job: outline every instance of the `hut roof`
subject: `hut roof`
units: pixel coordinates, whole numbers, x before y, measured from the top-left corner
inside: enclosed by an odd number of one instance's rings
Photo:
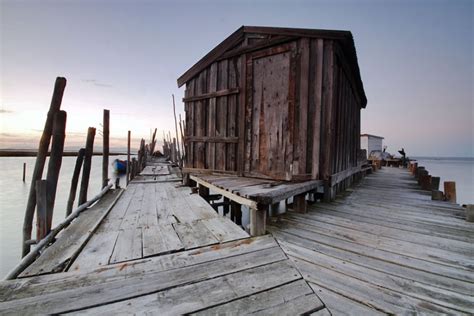
[[[356,51],[352,33],[348,31],[313,29],[289,28],[250,26],[242,26],[233,33],[208,53],[182,75],[177,81],[179,87],[180,87],[204,69],[220,58],[243,40],[246,33],[261,34],[265,34],[286,37],[289,41],[293,38],[302,37],[334,39],[341,43],[342,48],[355,77],[357,87],[360,93],[362,100],[362,107],[365,107],[367,103],[366,95],[365,94],[358,64]]]

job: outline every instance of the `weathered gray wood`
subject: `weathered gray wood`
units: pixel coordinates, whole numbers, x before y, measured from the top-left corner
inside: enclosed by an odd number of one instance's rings
[[[39,144],[35,165],[33,170],[31,183],[28,197],[23,226],[23,234],[22,257],[26,256],[30,250],[30,245],[25,242],[31,239],[32,223],[35,211],[36,201],[36,181],[41,180],[46,159],[50,143],[53,126],[54,115],[59,111],[61,104],[64,91],[66,84],[66,79],[61,77],[57,77],[50,106],[45,123],[45,125]]]
[[[141,258],[143,257],[142,246],[142,228],[129,228],[131,229],[120,230],[112,255],[110,259],[110,263],[114,263],[126,261]]]
[[[51,229],[56,193],[60,169],[61,168],[64,145],[66,124],[67,115],[65,111],[58,111],[54,117],[51,151],[46,178],[48,188],[46,192],[47,194],[46,206],[47,210],[47,226]],[[85,200],[82,204],[88,200]]]
[[[268,208],[268,205],[258,205],[260,206],[256,209],[250,209],[250,235],[253,236],[258,236],[266,234],[266,224]]]
[[[82,167],[84,157],[85,153],[85,149],[81,148],[78,152],[78,156],[77,156],[72,178],[71,181],[71,185],[67,204],[66,213],[66,218],[72,212],[73,208],[74,201],[76,197],[77,187],[81,169]]]
[[[81,250],[90,238],[102,220],[110,210],[121,194],[122,190],[116,190],[108,193],[95,205],[83,213],[65,229],[53,244],[44,250],[39,258],[20,274],[20,277],[63,271]]]
[[[142,229],[143,237],[143,257],[144,257],[177,251],[185,248],[171,224],[167,224],[165,225],[157,225],[145,227]]]
[[[203,310],[195,314],[204,315],[240,314],[244,311],[249,314],[255,312],[264,311],[277,306],[281,309],[280,305],[286,301],[290,301],[300,297],[314,294],[306,282],[302,280],[299,280],[256,294],[211,308]],[[323,306],[319,299],[315,298],[315,302],[319,302],[319,306]],[[282,313],[276,313],[280,315]]]
[[[219,216],[214,218],[209,219],[205,219],[201,221],[212,234],[218,239],[220,243],[236,240],[244,238],[248,238],[249,236],[244,230],[237,226],[231,221],[225,217]]]
[[[130,265],[122,263],[99,267],[89,268],[88,273],[81,272],[69,273],[62,273],[38,276],[31,278],[18,279],[0,282],[0,301],[4,301],[8,298],[17,299],[28,297],[34,295],[52,293],[56,291],[54,284],[61,284],[68,287],[74,286],[78,284],[87,285],[91,285],[104,283],[115,279],[123,273],[128,277],[148,273],[168,270],[226,258],[239,255],[267,249],[273,249],[272,251],[280,251],[275,240],[267,235],[262,237],[252,238],[223,244],[219,247],[211,246],[189,251],[179,252],[167,255],[151,257],[134,261],[134,265]],[[21,287],[21,291],[15,290]],[[30,280],[36,281],[31,284]]]
[[[51,228],[51,224],[48,220],[48,211],[51,211],[51,209],[48,210],[47,201],[47,194],[48,186],[46,180],[36,180],[36,205],[37,203],[36,211],[36,240],[41,240],[47,235]]]
[[[175,288],[157,293],[82,311],[86,314],[103,315],[114,315],[117,313],[158,313],[161,315],[169,315],[186,314],[212,306],[223,303],[270,289],[274,287],[300,278],[299,273],[292,267],[288,261],[281,261],[275,263],[242,271],[217,278]],[[318,307],[322,305],[313,295],[308,297],[314,301],[313,306],[309,305],[299,307],[305,310],[311,310],[311,307]]]
[[[190,249],[209,245],[219,243],[219,241],[205,225],[202,221],[198,220],[190,223],[174,223],[173,226],[175,230],[183,244],[186,250]]]
[[[102,167],[102,187],[108,186],[107,185],[109,180],[108,176],[109,158],[109,146],[110,124],[110,110],[104,109],[103,114],[103,144]]]
[[[15,299],[15,293],[26,295],[17,290],[10,289],[8,299],[0,302],[0,310],[5,313],[57,313],[81,309],[144,295],[192,283],[214,278],[280,261],[287,259],[281,251],[271,249],[235,256],[207,263],[202,263],[177,269],[147,273],[146,278],[141,274],[128,276],[125,267],[129,264],[123,264],[124,269],[115,269],[118,274],[112,278],[111,282],[104,281],[90,285],[86,282],[76,283],[70,283],[64,282],[57,284],[54,288],[50,288],[46,291],[40,291],[29,295],[21,299]]]
[[[90,173],[92,161],[93,148],[94,140],[96,129],[92,127],[89,127],[88,130],[85,150],[84,163],[82,174],[81,183],[78,202],[79,206],[87,201],[87,194],[89,183]]]
[[[354,315],[386,315],[386,314],[371,308],[368,306],[352,300],[328,289],[320,286],[314,283],[309,282],[309,284],[316,294],[323,301],[325,305],[332,315],[345,315],[349,316]]]
[[[130,166],[131,162],[130,157],[131,137],[131,131],[128,131],[127,136],[127,155],[126,174],[126,185],[128,186],[130,179]]]

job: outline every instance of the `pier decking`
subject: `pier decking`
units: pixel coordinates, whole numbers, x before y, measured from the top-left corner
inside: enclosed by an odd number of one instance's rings
[[[378,314],[382,313],[405,314],[421,313],[428,314],[472,314],[474,310],[474,234],[472,223],[465,222],[465,210],[460,206],[446,202],[432,201],[429,192],[420,190],[419,186],[406,170],[395,168],[385,168],[366,178],[348,194],[332,203],[318,203],[311,206],[308,214],[288,213],[269,227],[274,237],[333,315],[342,314]]]
[[[278,218],[271,218],[267,226],[271,235],[251,238],[242,228],[215,212],[209,204],[187,187],[180,187],[176,170],[162,163],[151,163],[133,180],[125,191],[116,191],[107,195],[96,205],[79,216],[35,262],[19,278],[0,283],[0,314],[77,313],[93,314],[148,313],[163,315],[191,313],[204,314],[307,314],[324,315],[357,314],[361,315],[396,314],[472,314],[474,310],[474,253],[472,224],[464,221],[465,212],[462,207],[446,202],[432,201],[405,169],[385,168],[365,178],[345,195],[330,203],[313,203],[305,214],[290,211]]]

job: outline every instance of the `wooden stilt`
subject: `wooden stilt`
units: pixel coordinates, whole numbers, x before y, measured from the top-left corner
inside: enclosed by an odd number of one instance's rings
[[[242,226],[242,215],[241,206],[239,203],[232,201],[231,202],[231,220],[236,224],[240,226],[241,224]]]
[[[264,235],[266,232],[266,222],[268,207],[268,205],[258,205],[258,209],[250,209],[250,235],[253,236],[257,236]]]
[[[43,172],[46,158],[50,143],[53,126],[54,115],[59,111],[66,84],[66,79],[59,77],[56,80],[51,103],[39,145],[36,161],[33,171],[28,200],[25,212],[23,227],[23,235],[22,258],[30,252],[30,245],[25,242],[31,239],[32,225],[36,204],[36,181],[41,179]]]
[[[47,215],[47,224],[48,230],[48,234],[52,224],[52,218],[56,194],[58,180],[61,167],[64,146],[67,115],[65,111],[60,111],[55,114],[53,129],[51,152],[47,172],[47,199],[46,203]]]
[[[105,109],[104,108],[103,115],[103,143],[102,176],[102,188],[105,188],[108,184],[109,178],[108,178],[109,156],[109,145],[110,123],[110,111]]]
[[[445,199],[453,203],[456,203],[456,183],[453,181],[445,181],[444,184],[444,189]]]
[[[302,193],[304,194],[301,194],[294,196],[293,209],[296,212],[301,213],[305,213],[307,212],[306,193]]]
[[[25,182],[26,176],[26,163],[23,163],[23,174],[22,181]]]
[[[130,158],[130,154],[131,136],[131,131],[128,131],[127,138],[127,156],[126,173],[126,186],[128,186],[130,179],[130,166],[131,162]]]
[[[85,149],[81,148],[78,153],[71,183],[70,191],[68,200],[67,205],[66,214],[66,218],[72,211],[74,202],[76,195],[77,187],[80,173],[82,166],[85,153]]]
[[[47,194],[47,180],[37,180],[36,185],[36,198],[37,202],[36,213],[36,240],[40,240],[45,237],[51,228],[48,224]]]
[[[84,163],[82,175],[81,184],[79,195],[78,205],[81,205],[87,201],[87,194],[89,182],[93,151],[93,147],[96,129],[92,127],[89,127],[88,130],[85,150]]]

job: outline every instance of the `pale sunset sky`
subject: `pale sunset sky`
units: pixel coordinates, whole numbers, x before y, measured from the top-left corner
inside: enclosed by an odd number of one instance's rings
[[[376,0],[348,1],[169,1],[46,0],[40,1],[0,0],[0,148],[33,148],[37,146],[49,105],[55,78],[63,75],[68,81],[62,107],[68,114],[66,147],[83,146],[88,125],[100,128],[103,108],[111,109],[111,134],[113,147],[125,147],[127,130],[136,138],[149,137],[151,128],[158,128],[160,137],[164,129],[174,131],[171,95],[175,93],[178,111],[183,114],[183,89],[177,89],[176,79],[210,50],[242,25],[249,25],[350,30],[354,36],[362,78],[368,100],[367,108],[362,111],[362,132],[383,136],[389,152],[394,153],[403,146],[409,155],[474,157],[473,18],[473,1],[452,0],[446,1],[429,0],[395,1]]]

